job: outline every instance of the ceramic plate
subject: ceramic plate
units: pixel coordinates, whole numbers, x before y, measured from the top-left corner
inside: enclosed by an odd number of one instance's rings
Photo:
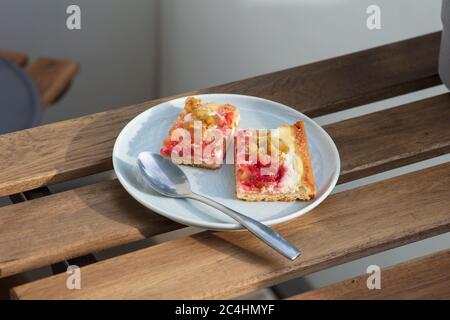
[[[256,97],[226,94],[207,94],[197,96],[205,102],[229,103],[235,105],[241,113],[240,129],[271,129],[286,124],[292,124],[299,119],[305,122],[317,191],[317,196],[313,201],[279,202],[247,202],[239,200],[235,197],[234,168],[232,164],[224,164],[219,170],[211,170],[181,166],[189,179],[193,190],[211,198],[237,211],[252,217],[267,225],[273,225],[296,218],[308,212],[321,203],[330,193],[336,184],[340,170],[340,158],[335,144],[326,132],[312,120],[303,114],[282,104]],[[240,225],[219,211],[201,203],[191,200],[169,198],[158,194],[144,184],[138,174],[136,162],[138,154],[143,151],[158,152],[173,122],[183,108],[185,97],[157,105],[140,114],[127,124],[116,140],[113,152],[113,166],[119,181],[132,197],[148,208],[168,218],[183,224],[213,230],[226,230],[241,229]]]

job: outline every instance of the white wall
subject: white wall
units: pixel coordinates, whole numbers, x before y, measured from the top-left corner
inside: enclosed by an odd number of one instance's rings
[[[439,17],[441,1],[437,0],[226,0],[161,0],[163,28],[162,45],[162,80],[160,94],[164,96],[193,89],[206,87],[285,68],[299,65],[435,31],[442,28]],[[378,4],[382,11],[382,30],[371,31],[366,28],[366,8],[371,4]]]
[[[80,63],[81,69],[73,86],[62,101],[47,111],[44,118],[46,122],[76,117],[83,114],[88,114],[112,108],[149,100],[155,97],[155,72],[154,63],[155,55],[156,13],[154,0],[90,0],[0,0],[0,48],[26,52],[32,57],[43,56],[71,59]],[[82,29],[74,31],[66,30],[66,9],[69,4],[77,4],[81,7]]]

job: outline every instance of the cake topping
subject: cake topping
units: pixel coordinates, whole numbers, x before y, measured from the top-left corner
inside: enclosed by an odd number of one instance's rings
[[[200,164],[205,160],[215,159],[215,161],[221,162],[226,144],[224,143],[227,136],[233,131],[237,124],[238,118],[238,112],[236,108],[229,104],[203,103],[200,99],[193,97],[186,98],[184,109],[180,114],[175,122],[169,132],[169,137],[163,141],[163,145],[160,150],[161,154],[168,157],[176,156],[176,161],[180,157],[187,158],[182,161],[187,165],[192,159],[191,155],[194,155],[194,159],[201,158],[194,164]],[[185,147],[181,148],[179,145],[186,136],[191,145],[191,149]],[[181,129],[187,131],[181,135],[177,132]],[[174,148],[179,146],[176,150]]]

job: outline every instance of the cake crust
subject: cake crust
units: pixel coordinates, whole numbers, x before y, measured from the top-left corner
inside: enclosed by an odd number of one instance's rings
[[[315,183],[311,161],[309,154],[309,148],[307,138],[306,130],[303,121],[298,121],[293,125],[295,132],[297,153],[300,157],[302,161],[303,165],[302,186],[307,189],[308,200],[312,199],[316,197],[316,190]]]
[[[298,182],[296,192],[282,193],[256,192],[241,192],[239,186],[239,182],[237,178],[238,174],[238,166],[235,167],[236,181],[236,195],[238,199],[249,201],[285,201],[308,200],[314,199],[316,196],[316,189],[314,179],[312,166],[309,154],[308,144],[306,132],[304,124],[302,121],[297,121],[296,123],[290,126],[291,133],[295,139],[295,153],[301,162],[303,169]]]

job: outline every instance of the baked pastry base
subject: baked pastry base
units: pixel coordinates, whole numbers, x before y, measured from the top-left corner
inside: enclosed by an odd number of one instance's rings
[[[296,192],[292,193],[271,193],[241,192],[238,187],[240,182],[236,180],[236,195],[238,199],[249,201],[283,201],[310,200],[316,198],[316,192],[311,161],[309,155],[306,132],[303,121],[298,121],[290,127],[295,138],[295,152],[297,156],[302,163],[303,169],[302,174],[298,182]],[[235,174],[237,174],[238,167],[236,165]]]

